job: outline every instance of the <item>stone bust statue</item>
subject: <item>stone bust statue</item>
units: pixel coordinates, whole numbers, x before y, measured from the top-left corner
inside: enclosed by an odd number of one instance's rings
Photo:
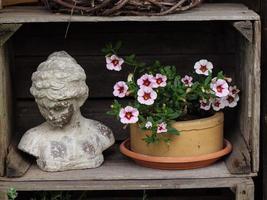
[[[47,120],[42,124],[27,131],[23,136],[18,146],[19,149],[36,157],[38,166],[45,171],[59,171],[77,169],[94,168],[100,166],[104,160],[102,151],[114,144],[114,137],[112,132],[108,127],[97,121],[85,118],[81,115],[80,108],[88,97],[89,90],[85,82],[86,76],[82,67],[70,55],[63,51],[59,51],[50,55],[47,60],[39,65],[37,71],[32,74],[32,86],[29,90],[34,97],[42,116]]]

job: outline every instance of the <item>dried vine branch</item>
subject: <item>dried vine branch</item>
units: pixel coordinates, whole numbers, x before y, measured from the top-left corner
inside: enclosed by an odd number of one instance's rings
[[[199,5],[203,0],[42,0],[45,6],[52,10],[52,11],[69,13],[73,12],[75,14],[85,15],[108,16],[128,15],[147,16],[154,16],[152,15],[160,16],[179,12],[190,9]]]

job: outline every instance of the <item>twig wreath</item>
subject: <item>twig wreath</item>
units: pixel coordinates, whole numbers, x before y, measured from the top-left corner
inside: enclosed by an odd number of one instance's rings
[[[134,16],[161,16],[181,12],[195,7],[200,4],[204,0],[42,0],[46,7],[52,10],[52,11],[68,13],[83,15],[106,16],[133,15]]]

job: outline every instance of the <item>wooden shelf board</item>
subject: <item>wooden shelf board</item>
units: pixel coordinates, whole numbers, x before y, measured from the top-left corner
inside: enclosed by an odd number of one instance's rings
[[[259,15],[242,4],[207,3],[200,6],[191,10],[186,11],[182,13],[164,16],[153,16],[149,17],[143,16],[128,16],[108,17],[86,16],[72,16],[71,19],[69,14],[52,13],[42,7],[35,6],[35,7],[24,6],[16,7],[8,7],[0,10],[0,23],[23,23],[46,22],[67,22],[71,20],[73,22],[93,22],[132,21],[193,21],[215,21],[219,20],[230,21],[253,20],[258,20],[260,19]]]
[[[11,187],[15,187],[17,191],[33,191],[48,190],[46,191],[67,190],[133,190],[156,189],[179,189],[202,188],[226,188],[228,187],[233,188],[240,184],[244,182],[251,181],[251,178],[247,177],[243,178],[232,178],[200,179],[184,179],[146,180],[128,180],[106,181],[89,180],[85,181],[81,180],[79,181],[75,180],[63,181],[46,181],[42,180],[38,181],[29,181],[25,182],[11,181],[0,181],[0,190],[5,191]]]
[[[193,179],[200,178],[198,179],[219,178],[241,178],[254,176],[257,175],[253,173],[247,174],[232,174],[228,171],[224,161],[220,161],[210,166],[203,168],[188,170],[160,170],[143,167],[136,164],[131,160],[124,156],[118,152],[118,147],[105,151],[105,162],[101,167],[93,169],[80,170],[76,170],[60,172],[45,172],[41,170],[34,164],[23,177],[17,178],[8,178],[0,177],[0,181],[22,182],[41,181],[49,182],[56,181],[106,181],[149,180],[160,180],[183,179]]]

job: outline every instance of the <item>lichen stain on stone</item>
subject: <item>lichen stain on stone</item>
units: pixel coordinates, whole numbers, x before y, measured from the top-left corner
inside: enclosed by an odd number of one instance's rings
[[[94,156],[96,152],[94,151],[96,151],[94,146],[87,141],[82,144],[82,148],[84,152],[91,156]]]
[[[113,137],[112,132],[108,127],[107,127],[101,124],[102,123],[97,123],[97,127],[100,132],[100,134],[102,134],[104,136],[110,138],[108,139],[112,139],[112,135]]]
[[[67,151],[65,150],[67,149],[65,145],[63,143],[55,141],[51,141],[51,154],[53,158],[61,158],[63,159],[66,155]]]

